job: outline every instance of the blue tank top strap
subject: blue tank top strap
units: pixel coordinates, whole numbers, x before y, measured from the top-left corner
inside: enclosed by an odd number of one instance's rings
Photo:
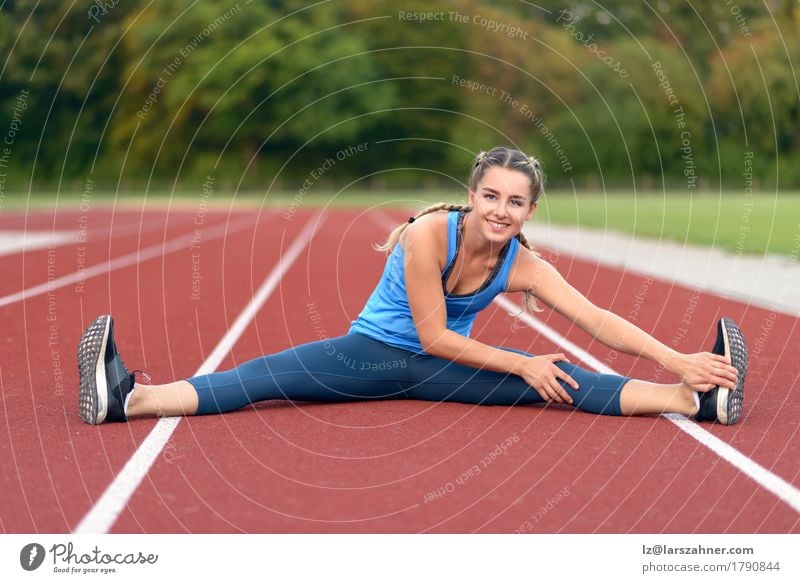
[[[460,211],[450,211],[448,214],[448,235],[447,239],[448,243],[448,251],[447,260],[445,268],[446,272],[455,258],[457,247],[457,234]]]
[[[518,251],[521,244],[519,240],[515,236],[510,242],[510,247],[505,258],[504,263],[497,277],[497,281],[501,291],[506,291],[508,286],[508,279],[511,268],[513,265]]]

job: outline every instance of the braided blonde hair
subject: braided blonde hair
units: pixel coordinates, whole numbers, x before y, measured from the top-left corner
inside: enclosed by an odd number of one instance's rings
[[[476,156],[468,182],[469,190],[477,191],[477,187],[488,169],[495,166],[513,169],[520,171],[527,175],[530,180],[531,198],[531,204],[535,204],[540,197],[543,188],[544,178],[539,160],[518,150],[502,147],[496,147],[487,152],[481,152]],[[439,203],[421,210],[411,218],[394,229],[383,244],[373,246],[376,250],[391,254],[402,234],[411,222],[429,213],[440,211],[461,211],[468,212],[472,211],[472,207],[445,203]],[[529,312],[542,312],[541,308],[537,306],[533,290],[527,289],[523,301],[523,310]],[[538,256],[539,254],[521,231],[515,236],[523,246]]]
[[[383,244],[374,246],[375,250],[379,251],[383,251],[390,254],[399,240],[402,234],[411,222],[427,214],[443,210],[448,211],[459,211],[470,212],[473,208],[465,205],[459,205],[444,203],[438,203],[421,210],[407,221],[403,223],[394,229]]]

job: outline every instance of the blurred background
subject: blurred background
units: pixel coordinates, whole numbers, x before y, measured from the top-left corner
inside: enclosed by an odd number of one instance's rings
[[[210,176],[217,192],[248,193],[260,198],[379,192],[410,188],[438,194],[460,192],[476,152],[500,144],[519,147],[543,160],[550,192],[621,194],[657,192],[675,194],[772,192],[772,199],[800,186],[800,88],[794,65],[800,61],[797,0],[688,0],[386,1],[331,0],[318,2],[243,0],[174,1],[114,0],[87,2],[8,0],[0,4],[0,186],[0,205],[14,204],[12,198],[60,195],[63,203],[83,193],[200,193]]]

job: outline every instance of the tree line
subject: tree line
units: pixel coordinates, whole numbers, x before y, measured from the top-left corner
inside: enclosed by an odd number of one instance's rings
[[[222,0],[162,2],[111,0],[87,2],[7,0],[0,7],[0,194],[41,189],[81,190],[87,184],[126,189],[163,188],[197,191],[210,175],[219,187],[239,189],[408,186],[461,187],[475,152],[499,144],[514,145],[541,158],[551,187],[676,188],[691,192],[720,187],[800,186],[800,87],[794,65],[800,61],[796,3],[788,0],[723,0],[708,3],[667,0],[652,2],[560,0],[546,1],[331,0],[322,2]]]

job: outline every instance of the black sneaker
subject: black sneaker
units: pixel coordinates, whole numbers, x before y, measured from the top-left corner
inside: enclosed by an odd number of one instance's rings
[[[127,370],[116,348],[113,333],[113,318],[109,315],[102,315],[95,319],[82,335],[77,352],[80,389],[79,394],[79,406],[81,417],[86,423],[99,424],[108,421],[128,421],[124,411],[125,398],[133,388],[135,381],[134,374]]]
[[[748,349],[740,328],[730,318],[722,318],[718,324],[717,338],[712,353],[730,357],[731,365],[738,370],[736,386],[733,390],[720,387],[716,387],[710,391],[700,394],[700,408],[694,419],[698,421],[712,421],[727,425],[735,424],[741,416],[743,403],[745,377],[748,365]]]

